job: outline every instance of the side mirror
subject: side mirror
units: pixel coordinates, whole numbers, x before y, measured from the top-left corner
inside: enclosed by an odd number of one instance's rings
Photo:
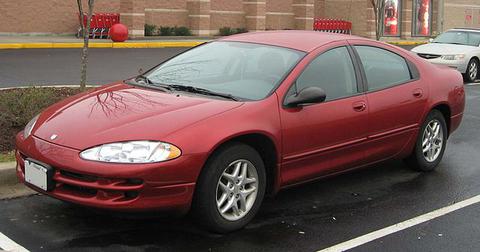
[[[429,38],[428,42],[431,43],[432,43],[434,39],[433,38]]]
[[[290,107],[294,107],[301,106],[305,104],[320,103],[326,100],[326,95],[325,91],[321,88],[317,87],[308,87],[303,89],[297,94],[292,95],[288,97],[287,98],[285,104],[286,106]]]

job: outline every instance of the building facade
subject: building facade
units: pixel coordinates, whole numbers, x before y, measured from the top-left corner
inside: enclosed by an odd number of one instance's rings
[[[314,18],[342,19],[352,22],[352,34],[374,38],[376,29],[374,7],[371,0],[95,0],[95,12],[113,12],[121,14],[121,22],[129,27],[130,37],[144,37],[144,24],[160,26],[184,26],[189,28],[194,35],[205,36],[217,35],[221,27],[244,28],[250,31],[257,31],[283,29],[312,29]],[[389,39],[410,39],[430,37],[446,29],[456,27],[480,27],[480,0],[382,0],[382,36]],[[0,0],[0,34],[51,34],[73,34],[78,30],[78,9],[74,0]]]

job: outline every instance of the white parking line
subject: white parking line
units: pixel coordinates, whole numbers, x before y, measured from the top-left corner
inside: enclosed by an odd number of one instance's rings
[[[345,251],[354,248],[372,241],[417,225],[431,220],[455,211],[480,202],[480,195],[478,195],[463,201],[433,211],[408,220],[361,236],[339,244],[333,246],[319,251],[317,252],[322,252]]]
[[[0,250],[3,250],[11,252],[28,252],[30,251],[26,249],[9,238],[2,233],[0,231]]]
[[[480,85],[480,82],[474,82],[476,83],[471,83],[465,84],[468,86],[473,86]]]

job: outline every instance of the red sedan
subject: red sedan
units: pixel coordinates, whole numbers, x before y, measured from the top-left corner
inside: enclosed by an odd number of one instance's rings
[[[148,210],[159,209],[186,212],[191,209],[199,223],[216,232],[233,231],[246,225],[256,214],[265,195],[275,193],[283,188],[395,158],[405,159],[411,167],[421,171],[432,171],[441,161],[448,138],[461,123],[465,102],[462,77],[456,70],[434,65],[400,48],[363,38],[345,35],[303,31],[275,31],[243,34],[220,39],[191,49],[130,80],[100,87],[55,104],[33,119],[17,137],[17,171],[19,179],[33,189],[62,200],[93,207],[120,210]]]

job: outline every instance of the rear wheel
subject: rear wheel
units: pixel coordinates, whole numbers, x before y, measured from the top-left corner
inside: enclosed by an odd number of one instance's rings
[[[406,160],[409,165],[415,169],[421,171],[432,171],[438,166],[443,156],[445,150],[447,138],[447,128],[443,114],[437,110],[432,110],[428,115],[419,132],[413,153]]]
[[[479,61],[476,59],[474,58],[470,60],[467,66],[466,73],[463,74],[464,78],[466,82],[474,82],[477,78],[479,74],[479,68],[480,70]]]
[[[199,179],[198,178],[197,186],[193,202],[192,209],[196,221],[201,225],[212,231],[220,233],[227,233],[242,228],[251,221],[259,209],[265,193],[266,181],[265,168],[261,157],[253,148],[247,145],[239,143],[227,145],[214,153],[205,166]]]

